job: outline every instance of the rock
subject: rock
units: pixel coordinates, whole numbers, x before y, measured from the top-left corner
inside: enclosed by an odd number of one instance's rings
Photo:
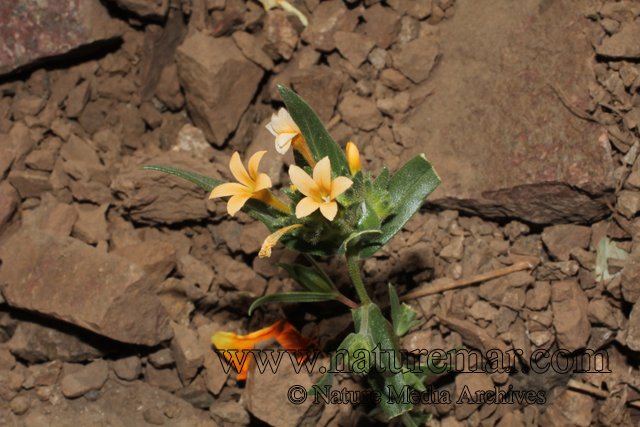
[[[213,157],[213,149],[207,141],[204,134],[200,129],[189,124],[185,124],[178,133],[176,140],[176,145],[171,149],[174,151],[181,152],[180,151],[188,153],[194,157],[207,158]]]
[[[486,331],[473,323],[450,317],[440,317],[441,322],[446,326],[455,331],[462,336],[463,342],[471,347],[479,350],[486,354],[487,350],[496,349],[500,351],[507,351],[508,348],[505,343],[488,335]]]
[[[100,343],[96,336],[91,335],[84,331],[61,322],[48,322],[51,327],[28,321],[22,321],[18,325],[13,336],[8,345],[11,352],[20,358],[32,363],[48,361],[79,362],[101,357],[104,353],[104,344]]]
[[[552,297],[552,305],[554,313],[554,318],[553,323],[556,330],[556,338],[560,347],[570,351],[574,351],[585,347],[591,332],[591,327],[588,317],[588,299],[579,285],[577,279],[570,279],[553,284],[551,289]]]
[[[342,80],[330,69],[325,66],[314,66],[298,70],[291,78],[291,84],[296,93],[302,97],[312,108],[318,115],[323,122],[327,123],[332,117],[342,85]]]
[[[355,68],[359,67],[367,58],[370,52],[376,44],[372,39],[362,34],[344,31],[337,31],[334,35],[336,46],[341,55],[352,63]]]
[[[13,119],[17,121],[22,120],[29,116],[35,116],[43,109],[46,104],[46,99],[39,96],[33,95],[24,92],[20,92],[14,97],[13,108]]]
[[[24,381],[24,376],[14,370],[12,371],[0,371],[0,397],[6,401],[10,401],[14,399],[18,394],[21,388]]]
[[[183,325],[173,324],[174,336],[171,342],[171,350],[176,363],[178,373],[184,384],[188,384],[189,380],[193,379],[204,362],[204,355],[199,345],[197,332]]]
[[[594,408],[594,398],[586,394],[571,390],[566,390],[566,391],[554,399],[553,403],[561,412],[568,419],[576,426],[583,427],[587,427],[591,425],[592,419],[592,412]]]
[[[591,99],[585,85],[569,76],[584,72],[584,59],[594,54],[591,39],[593,23],[586,19],[575,21],[567,17],[585,13],[577,4],[565,5],[554,3],[550,10],[552,18],[534,23],[525,33],[519,33],[513,26],[539,15],[535,7],[523,7],[496,23],[489,23],[484,17],[503,13],[497,3],[488,8],[473,4],[464,9],[464,19],[458,8],[449,27],[438,26],[440,39],[448,43],[441,45],[437,68],[427,82],[436,88],[428,100],[409,112],[406,122],[421,136],[421,144],[402,153],[401,164],[419,153],[426,153],[443,182],[429,198],[429,202],[443,208],[463,209],[486,218],[515,218],[536,224],[591,223],[611,214],[605,199],[615,189],[610,144],[600,125],[580,121],[567,109],[547,82],[553,80],[573,105],[584,111]],[[529,53],[553,44],[557,52],[540,58],[532,68]],[[474,29],[475,38],[470,41],[463,26]],[[507,51],[510,55],[508,61],[492,61]],[[541,123],[533,135],[527,123]],[[468,61],[470,51],[479,62],[471,65]],[[514,104],[513,93],[523,94]],[[451,159],[451,150],[463,152]],[[491,118],[502,117],[499,125]],[[561,54],[570,48],[573,55]],[[581,149],[586,145],[592,148],[587,151]],[[572,140],[572,145],[559,142]],[[501,153],[499,159],[491,153]]]
[[[492,380],[486,373],[478,372],[467,372],[456,375],[455,382],[455,394],[453,400],[456,406],[455,413],[456,420],[463,420],[473,413],[480,405],[472,402],[475,401],[476,391],[485,391],[494,389],[494,385]],[[473,400],[469,400],[470,396]]]
[[[89,80],[85,80],[70,91],[65,102],[65,111],[68,118],[78,118],[89,101],[92,94]]]
[[[544,281],[551,280],[563,280],[576,275],[579,270],[579,264],[574,261],[567,261],[565,262],[546,262],[540,265],[537,269],[536,279]]]
[[[22,171],[16,170],[11,171],[8,176],[8,180],[16,189],[20,195],[21,198],[38,197],[44,192],[52,190],[50,179],[51,174],[41,171],[27,170]]]
[[[383,49],[389,48],[397,39],[401,29],[401,16],[390,8],[384,7],[380,4],[376,4],[364,10],[363,17],[366,22],[363,27],[365,35],[376,41],[377,46]]]
[[[187,107],[196,126],[203,130],[208,140],[218,146],[222,146],[227,138],[236,128],[242,115],[253,98],[264,73],[262,69],[244,57],[233,41],[228,38],[213,38],[200,33],[195,33],[184,42],[176,51],[179,78],[186,95]]]
[[[382,122],[382,115],[373,102],[369,99],[360,97],[354,94],[352,94],[345,97],[338,107],[338,109],[344,121],[350,126],[367,131],[373,130],[379,127]]]
[[[555,259],[559,261],[569,261],[570,257],[570,253],[572,249],[577,248],[587,249],[591,239],[591,227],[568,224],[566,225],[558,225],[545,228],[541,236],[542,240],[549,251],[550,255]]]
[[[222,272],[216,265],[216,270],[223,276],[227,287],[238,290],[251,292],[258,296],[262,296],[266,288],[267,282],[265,279],[255,273],[250,267],[243,263],[230,259]]]
[[[156,352],[149,355],[148,360],[151,365],[158,369],[166,368],[173,364],[174,364],[175,360],[173,354],[169,348],[164,348]]]
[[[204,365],[203,377],[208,390],[215,395],[218,395],[226,382],[229,372],[225,373],[223,369],[222,360],[220,360],[218,355],[213,349],[211,339],[212,335],[218,332],[229,330],[222,326],[214,323],[201,326],[198,329],[198,339],[199,345],[204,357],[203,363]]]
[[[182,384],[175,369],[156,369],[151,364],[147,364],[145,371],[145,380],[150,385],[169,392],[175,392],[182,388]]]
[[[272,9],[267,12],[264,24],[264,31],[268,42],[272,45],[272,49],[276,51],[278,56],[287,61],[291,58],[294,50],[298,42],[299,35],[291,21],[298,18],[293,14],[285,11]]]
[[[74,199],[78,201],[86,201],[101,205],[107,205],[111,203],[115,203],[116,201],[112,195],[110,189],[106,185],[101,182],[95,181],[85,182],[87,181],[75,181],[71,180],[69,186]]]
[[[23,388],[28,389],[40,386],[50,386],[56,384],[62,365],[62,361],[58,360],[55,360],[47,363],[31,365],[27,370],[27,373],[25,377],[25,381],[22,386]]]
[[[464,236],[457,236],[452,238],[450,243],[441,250],[439,256],[448,262],[452,262],[461,260],[462,258],[464,247],[463,243],[464,241]]]
[[[115,0],[116,3],[122,8],[134,13],[143,18],[154,19],[161,19],[165,17],[167,13],[169,5],[169,0]]]
[[[101,241],[109,240],[108,226],[106,221],[105,214],[110,205],[106,204],[96,208],[80,205],[76,205],[78,216],[78,218],[73,227],[73,236],[88,244],[96,244]]]
[[[155,240],[149,240],[113,250],[111,254],[120,256],[141,267],[147,273],[153,284],[154,289],[158,287],[176,266],[176,258],[174,246],[169,243]]]
[[[423,20],[431,14],[432,6],[432,0],[417,0],[412,2],[407,10],[408,14],[415,18],[419,20]]]
[[[394,68],[399,71],[415,83],[420,83],[428,78],[433,67],[439,51],[439,41],[437,37],[432,36],[428,37],[423,37],[416,39],[401,46],[396,50],[392,50],[391,53]]]
[[[50,150],[33,150],[25,159],[25,165],[32,169],[37,170],[48,172],[52,171],[55,163],[54,153]]]
[[[162,70],[156,91],[156,97],[172,111],[178,111],[185,105],[185,99],[179,82],[177,64],[173,63],[168,65]]]
[[[122,173],[114,178],[111,187],[123,201],[123,206],[128,212],[134,221],[145,223],[171,223],[208,218],[211,214],[207,211],[205,203],[208,194],[195,184],[167,173],[145,170],[132,169],[132,171]],[[158,156],[143,163],[148,164],[156,164],[167,165],[203,174],[218,179],[224,179],[217,171],[217,166],[201,159],[196,159],[186,154],[180,153],[173,153]]]
[[[19,396],[15,398],[10,402],[10,407],[13,413],[17,415],[22,415],[26,413],[29,409],[31,405],[31,402],[29,398],[25,396]]]
[[[107,9],[97,0],[84,1],[80,4],[66,0],[62,0],[43,8],[35,4],[5,3],[0,10],[0,39],[9,41],[0,54],[0,74],[4,74],[36,62],[40,63],[51,57],[65,54],[77,48],[97,42],[110,40],[122,35],[126,27],[125,23],[109,16]]]
[[[253,35],[243,31],[237,31],[232,34],[232,37],[238,47],[246,57],[266,70],[271,71],[274,66],[273,60],[265,53],[261,46],[261,41]]]
[[[634,249],[625,262],[625,265],[621,272],[621,286],[624,299],[630,302],[635,303],[640,297],[640,251]]]
[[[250,418],[248,413],[240,403],[233,401],[219,402],[215,402],[210,408],[210,417],[220,425],[225,425],[230,424],[236,426],[248,426],[250,423]]]
[[[78,217],[77,210],[72,206],[61,203],[50,193],[45,193],[42,197],[40,203],[37,208],[24,212],[23,217],[23,224],[47,232],[58,234],[64,236],[69,236],[73,226]]]
[[[0,287],[7,302],[13,306],[46,314],[117,340],[134,344],[155,345],[171,337],[171,333],[166,312],[151,290],[151,282],[142,269],[120,257],[111,255],[71,238],[50,234],[23,227],[6,241],[0,249],[0,258],[3,262],[0,272]]]
[[[161,125],[163,121],[163,117],[161,113],[149,102],[145,102],[140,105],[140,115],[150,128],[154,129]]]
[[[248,225],[242,226],[242,233],[240,239],[240,244],[243,252],[247,254],[253,254],[259,251],[265,238],[269,235],[267,230],[263,223],[256,221]]]
[[[16,364],[15,358],[8,349],[0,348],[0,371],[4,370],[7,371],[13,369]]]
[[[302,35],[305,40],[309,43],[317,50],[324,52],[329,52],[336,48],[336,44],[334,38],[335,31],[353,31],[358,23],[358,9],[350,11],[346,8],[343,2],[338,0],[323,1],[314,11],[308,26]]]
[[[77,371],[62,378],[61,383],[62,392],[66,398],[75,398],[83,395],[92,390],[100,390],[108,378],[108,363],[103,360],[98,360],[82,367]]]
[[[636,42],[640,36],[640,23],[635,21],[624,24],[619,32],[604,39],[600,45],[596,47],[596,52],[600,55],[612,58],[640,58],[640,47]]]
[[[177,270],[186,280],[191,281],[199,286],[204,292],[208,292],[215,275],[212,269],[206,264],[190,255],[186,255],[179,259],[177,266]]]
[[[195,310],[195,306],[191,298],[184,293],[170,291],[172,292],[163,292],[158,296],[170,319],[179,324],[187,326],[190,322],[190,315]]]
[[[128,381],[133,381],[139,378],[141,371],[141,361],[139,357],[135,356],[131,356],[124,358],[115,360],[112,365],[114,371],[118,378]]]
[[[401,92],[387,98],[381,98],[376,101],[376,105],[379,110],[384,114],[388,116],[393,117],[399,114],[404,114],[409,110],[410,106],[410,97],[409,93],[405,92]]]
[[[617,208],[618,212],[627,218],[632,219],[637,213],[640,209],[640,194],[636,191],[622,190],[618,198]]]
[[[548,306],[550,300],[551,294],[551,285],[547,282],[543,282],[539,281],[534,283],[533,288],[528,290],[526,293],[526,305],[528,309],[539,311],[537,310],[542,310]]]
[[[380,82],[386,86],[390,88],[395,90],[402,91],[407,89],[411,86],[411,82],[403,75],[399,72],[391,68],[383,70],[380,75]]]
[[[149,408],[142,413],[143,418],[147,423],[155,425],[162,425],[165,423],[166,419],[162,411],[157,408]]]

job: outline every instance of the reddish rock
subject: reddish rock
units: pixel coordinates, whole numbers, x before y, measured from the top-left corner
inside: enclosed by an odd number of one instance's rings
[[[201,326],[198,329],[198,338],[200,347],[204,357],[203,361],[204,367],[203,377],[208,390],[215,395],[218,395],[222,389],[227,379],[229,372],[225,373],[222,365],[217,353],[215,353],[211,340],[212,335],[218,332],[227,331],[229,329],[215,323]]]
[[[197,332],[185,326],[177,324],[173,324],[174,335],[171,344],[171,351],[173,355],[178,373],[183,383],[188,384],[190,380],[195,377],[199,368],[204,364],[204,355],[198,341],[198,337]]]
[[[291,83],[293,88],[313,109],[324,123],[327,123],[332,117],[342,85],[342,80],[330,69],[325,66],[313,66],[308,68],[298,70],[291,78]]]
[[[186,95],[187,106],[196,126],[203,130],[208,140],[218,146],[223,145],[228,135],[235,130],[242,115],[253,98],[264,73],[262,69],[244,57],[233,41],[228,38],[213,38],[200,33],[195,33],[184,42],[176,51],[179,78]]]
[[[373,130],[379,127],[382,123],[382,115],[373,102],[369,99],[360,97],[354,94],[352,94],[344,98],[339,105],[338,109],[342,116],[343,121],[350,126],[367,131]]]
[[[140,376],[141,372],[141,361],[139,357],[135,356],[128,357],[116,360],[113,362],[112,367],[116,375],[121,379],[128,381],[134,381]]]
[[[549,251],[550,255],[558,261],[569,261],[570,257],[570,253],[572,249],[577,248],[587,249],[591,239],[591,227],[572,225],[556,225],[558,226],[547,227],[543,232],[541,236],[542,240]]]
[[[577,279],[572,279],[559,282],[553,284],[551,289],[552,305],[554,313],[554,318],[553,322],[556,333],[556,338],[560,347],[571,351],[575,351],[581,348],[584,348],[590,336],[591,330],[591,326],[588,317],[588,300],[586,296],[578,283]]]
[[[104,360],[97,360],[62,378],[61,383],[61,390],[65,397],[70,398],[79,397],[92,390],[100,390],[109,377],[108,363]]]
[[[35,3],[26,3],[16,0],[11,0],[0,6],[0,39],[4,40],[3,46],[0,50],[0,74],[5,74],[26,65],[44,60],[50,57],[67,53],[79,47],[100,41],[113,39],[122,35],[126,26],[123,22],[111,17],[106,9],[99,0],[56,0],[48,2],[45,8]]]
[[[292,13],[274,9],[267,11],[267,16],[264,25],[264,30],[267,40],[272,46],[279,56],[288,61],[291,57],[298,42],[299,35],[291,21],[298,18]]]
[[[9,221],[13,214],[16,208],[17,204],[16,199],[2,194],[0,194],[0,229]]]
[[[121,256],[138,265],[147,273],[153,284],[154,289],[158,288],[162,282],[176,266],[176,258],[174,246],[169,243],[155,240],[148,240],[148,241],[137,243],[124,247],[113,250],[111,254]]]
[[[71,238],[49,234],[24,227],[6,241],[0,249],[0,258],[3,262],[0,274],[2,292],[9,305],[41,313],[69,322],[116,340],[135,344],[154,345],[171,337],[172,332],[169,326],[166,312],[151,289],[151,282],[142,269],[120,257],[111,255]]]
[[[184,105],[185,99],[181,89],[178,74],[177,64],[173,63],[166,66],[160,75],[160,77],[156,91],[156,97],[171,110],[174,111],[180,110]]]
[[[262,41],[249,33],[242,31],[237,31],[232,34],[232,37],[238,47],[247,58],[269,71],[273,69],[274,65],[273,61],[265,52],[262,48]]]
[[[204,292],[208,292],[215,274],[211,268],[203,262],[190,255],[185,255],[178,260],[177,265],[177,270],[185,279],[198,285]]]
[[[80,205],[76,205],[78,216],[78,220],[74,223],[72,232],[73,236],[88,244],[96,244],[101,241],[109,240],[108,226],[106,221],[105,214],[108,209],[109,205],[105,203],[105,205],[98,207]]]
[[[611,146],[599,125],[576,118],[563,104],[548,82],[555,82],[569,100],[583,111],[590,98],[584,82],[573,77],[587,73],[585,60],[594,54],[590,39],[595,24],[583,17],[584,10],[576,4],[555,2],[547,12],[549,19],[540,20],[537,11],[520,8],[506,19],[490,22],[485,17],[501,13],[499,5],[473,4],[458,8],[448,25],[439,27],[441,40],[447,40],[440,47],[440,58],[428,81],[436,89],[427,100],[409,112],[406,123],[412,126],[420,137],[420,143],[402,152],[401,163],[420,153],[426,153],[443,182],[428,200],[443,208],[453,208],[476,212],[484,217],[517,218],[539,224],[568,223],[590,223],[611,214],[604,197],[614,189]],[[556,46],[552,54],[540,56],[532,63],[530,54],[545,46]],[[530,22],[525,31],[517,29],[522,22]],[[476,65],[468,63],[469,54],[478,59]],[[467,38],[468,28],[474,28],[474,39]]]
[[[339,0],[323,1],[314,11],[309,23],[303,34],[303,38],[317,50],[325,52],[329,52],[336,47],[334,37],[335,31],[353,31],[358,23],[358,9],[350,11],[346,8],[343,2]]]
[[[375,45],[375,41],[364,35],[356,33],[344,31],[337,31],[334,35],[336,46],[341,55],[352,63],[354,67],[358,67],[366,60],[369,53]]]
[[[378,3],[366,9],[363,14],[363,17],[366,22],[364,25],[364,30],[365,34],[376,42],[377,46],[383,49],[389,48],[397,39],[401,29],[401,15],[389,8],[385,7]]]
[[[27,211],[23,215],[23,224],[39,229],[43,231],[58,234],[64,236],[69,236],[73,226],[78,217],[78,214],[75,208],[69,205],[61,203],[50,193],[45,193],[41,199],[40,204],[37,208]]]
[[[169,0],[115,0],[116,3],[122,8],[132,12],[143,18],[156,19],[161,19],[166,16],[169,6]]]

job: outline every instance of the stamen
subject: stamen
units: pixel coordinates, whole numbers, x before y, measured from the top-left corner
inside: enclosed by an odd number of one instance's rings
[[[331,201],[331,200],[330,196],[323,196],[322,199],[324,203],[330,203]]]

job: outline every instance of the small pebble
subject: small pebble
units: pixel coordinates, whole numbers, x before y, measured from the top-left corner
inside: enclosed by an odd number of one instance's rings
[[[10,407],[14,414],[21,415],[27,412],[30,407],[30,401],[27,397],[23,396],[19,396],[15,398],[10,402]]]
[[[144,420],[151,424],[158,425],[163,425],[165,422],[165,418],[163,414],[159,409],[155,408],[149,408],[142,413]]]

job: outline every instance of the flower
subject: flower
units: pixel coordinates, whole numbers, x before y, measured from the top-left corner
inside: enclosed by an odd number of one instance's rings
[[[355,175],[361,169],[360,154],[358,149],[353,142],[348,142],[346,149],[348,162],[350,169],[352,175]]]
[[[298,203],[296,207],[296,215],[298,219],[309,215],[319,208],[324,217],[330,221],[334,219],[337,213],[338,209],[337,203],[334,199],[348,189],[354,182],[346,177],[340,176],[331,181],[331,167],[329,158],[326,157],[319,161],[313,171],[313,179],[300,167],[294,165],[290,165],[289,174],[292,182],[303,195],[307,196]]]
[[[245,350],[250,350],[259,342],[274,337],[287,351],[292,352],[300,351],[305,352],[310,350],[311,345],[311,341],[299,333],[295,327],[285,320],[281,320],[269,327],[252,333],[245,336],[241,336],[228,332],[218,332],[211,337],[212,342],[218,350],[223,351],[226,359],[234,364],[234,368],[238,371],[238,380],[245,380],[249,369],[250,355],[240,361],[239,366],[232,362],[232,354],[225,350],[237,350],[240,355]],[[301,362],[304,358],[303,356],[298,358]]]
[[[258,174],[257,171],[260,160],[267,151],[258,151],[250,159],[248,164],[249,174],[243,166],[238,152],[233,153],[230,162],[230,170],[239,183],[228,183],[222,184],[213,189],[209,197],[210,198],[231,196],[227,205],[228,213],[232,216],[243,207],[246,202],[251,198],[260,200],[286,213],[290,213],[289,207],[272,194],[268,189],[273,185],[269,176],[263,173]]]
[[[281,154],[285,154],[291,146],[300,152],[311,167],[315,167],[315,161],[312,156],[306,141],[297,124],[295,123],[286,109],[280,108],[277,115],[273,113],[271,122],[265,126],[276,138],[276,150]]]
[[[302,224],[295,224],[290,226],[283,228],[275,232],[266,238],[263,244],[259,253],[259,258],[270,257],[271,255],[271,250],[282,236],[287,232],[292,229],[302,227]]]

